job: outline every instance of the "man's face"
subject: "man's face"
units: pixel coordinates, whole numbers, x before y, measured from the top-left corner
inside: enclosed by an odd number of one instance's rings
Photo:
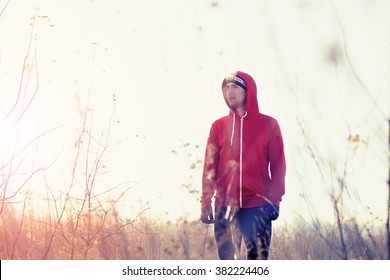
[[[243,88],[232,82],[231,83],[227,83],[225,87],[225,95],[226,101],[227,103],[230,108],[236,110],[240,108],[244,108],[245,107],[246,97],[246,92]]]

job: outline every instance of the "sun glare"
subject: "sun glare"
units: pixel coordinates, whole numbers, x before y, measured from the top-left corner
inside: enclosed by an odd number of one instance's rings
[[[15,163],[15,161],[21,162],[22,161],[26,162],[27,156],[31,151],[35,142],[34,139],[37,139],[38,135],[34,133],[34,122],[27,119],[23,120],[16,118],[8,117],[10,118],[4,119],[0,123],[0,163],[2,168],[8,164],[12,161]]]
[[[17,139],[16,140],[17,131],[15,126],[13,126],[11,122],[7,120],[4,120],[4,121],[0,123],[0,154],[2,163],[3,165],[4,161],[8,161],[10,156],[11,156],[14,149],[15,148]]]

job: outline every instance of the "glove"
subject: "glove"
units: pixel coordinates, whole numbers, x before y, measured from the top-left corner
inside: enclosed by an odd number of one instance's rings
[[[268,204],[264,206],[264,211],[267,217],[271,220],[276,220],[279,216],[279,207],[276,206],[271,204]]]
[[[201,216],[200,220],[205,224],[210,224],[214,223],[213,210],[211,206],[207,206],[209,207],[203,207],[201,210]]]

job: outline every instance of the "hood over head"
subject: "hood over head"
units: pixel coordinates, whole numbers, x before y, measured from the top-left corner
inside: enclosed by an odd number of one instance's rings
[[[259,113],[258,101],[257,100],[257,87],[255,82],[253,78],[248,74],[240,71],[237,71],[230,74],[223,80],[222,85],[222,90],[224,98],[225,98],[226,94],[226,90],[225,85],[229,82],[233,82],[240,86],[244,89],[246,90],[246,110],[248,113],[257,114]]]

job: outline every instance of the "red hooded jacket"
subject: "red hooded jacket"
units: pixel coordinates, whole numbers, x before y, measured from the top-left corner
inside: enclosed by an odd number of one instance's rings
[[[260,113],[258,108],[256,83],[251,76],[243,72],[237,71],[235,75],[244,80],[247,86],[246,93],[246,114],[241,118],[232,111],[228,115],[217,120],[212,124],[207,143],[203,172],[201,206],[206,207],[211,206],[212,199],[215,194],[215,206],[229,206],[233,208],[246,208],[262,206],[269,203],[279,206],[285,191],[285,179],[286,167],[282,135],[278,123],[274,118]],[[222,91],[225,99],[225,88],[226,80],[224,79],[222,85]]]

